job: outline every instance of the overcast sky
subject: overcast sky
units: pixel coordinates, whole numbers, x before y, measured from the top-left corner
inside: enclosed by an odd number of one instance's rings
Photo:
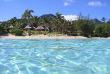
[[[84,16],[85,16],[89,14],[91,19],[96,18],[98,18],[100,21],[102,17],[104,17],[108,20],[110,17],[110,0],[0,0],[0,20],[5,21],[10,19],[14,17],[21,18],[22,15],[26,9],[30,9],[34,10],[34,11],[33,15],[40,16],[43,14],[50,14],[48,13],[55,14],[57,12],[61,13],[61,14],[66,16],[66,19],[71,20],[71,19],[75,20],[77,16],[77,14],[78,16],[81,11]]]

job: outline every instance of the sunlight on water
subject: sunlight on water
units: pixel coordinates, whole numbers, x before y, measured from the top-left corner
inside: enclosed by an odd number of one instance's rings
[[[0,74],[110,74],[110,39],[31,39],[25,40],[7,39],[0,39]]]

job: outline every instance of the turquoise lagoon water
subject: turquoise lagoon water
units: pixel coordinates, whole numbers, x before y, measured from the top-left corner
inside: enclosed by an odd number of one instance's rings
[[[110,39],[28,39],[26,40],[22,39],[18,40],[14,39],[0,39],[0,74],[110,74]]]

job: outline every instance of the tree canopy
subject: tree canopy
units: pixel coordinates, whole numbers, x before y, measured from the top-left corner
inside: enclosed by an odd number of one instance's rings
[[[49,32],[56,32],[69,35],[80,35],[88,37],[98,36],[101,37],[106,37],[110,36],[110,21],[109,19],[107,23],[106,21],[106,18],[104,17],[101,18],[102,22],[97,19],[98,18],[93,19],[90,19],[88,14],[88,16],[83,16],[81,12],[79,15],[79,16],[78,20],[68,21],[66,19],[65,20],[63,15],[62,17],[62,14],[58,12],[55,15],[51,14],[43,15],[42,17],[34,16],[31,14],[35,11],[31,10],[26,10],[22,15],[21,19],[17,19],[17,17],[14,17],[7,21],[1,23],[0,28],[0,34],[8,33],[12,33],[22,35],[21,33],[23,33],[23,29],[28,25],[28,26],[35,27],[35,28],[39,26],[44,26],[49,28]],[[13,29],[10,29],[10,25],[12,27],[13,25]],[[18,31],[20,32],[18,33],[15,32]],[[17,31],[13,31],[15,30],[16,30]]]

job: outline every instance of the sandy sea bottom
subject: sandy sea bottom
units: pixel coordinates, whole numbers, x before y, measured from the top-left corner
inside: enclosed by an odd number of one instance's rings
[[[110,74],[110,39],[17,39],[0,39],[0,74]]]

